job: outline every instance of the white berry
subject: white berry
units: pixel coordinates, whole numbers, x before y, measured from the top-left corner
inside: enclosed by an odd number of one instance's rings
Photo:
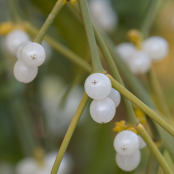
[[[25,174],[23,173],[28,174],[35,174],[36,171],[38,167],[36,161],[32,158],[25,158],[19,162],[16,167],[16,174]]]
[[[135,51],[130,57],[130,59],[128,63],[128,65],[131,71],[135,74],[143,74],[147,72],[148,72],[148,69],[149,71],[151,65],[151,61],[149,57],[144,53],[141,51]]]
[[[139,148],[142,149],[145,147],[146,147],[146,143],[145,142],[141,137],[141,136],[138,135],[139,140],[140,144]]]
[[[53,153],[46,155],[42,160],[40,164],[36,159],[32,158],[25,158],[18,163],[16,167],[15,173],[18,174],[50,174],[52,167],[56,158],[57,153]],[[65,154],[62,160],[58,171],[57,174],[70,174],[72,172],[73,162],[71,156],[69,154]]]
[[[110,1],[102,0],[92,0],[90,1],[89,2],[89,7],[92,17],[97,25],[103,29],[108,32],[111,32],[115,27],[117,25],[118,17],[114,10],[112,8],[110,3],[108,2]]]
[[[139,164],[141,159],[141,155],[139,150],[136,151],[136,152],[129,156],[125,156],[118,153],[116,155],[116,162],[120,169],[121,168],[123,170],[128,172],[134,170]]]
[[[102,100],[93,100],[91,103],[90,108],[90,112],[92,119],[98,123],[106,123],[112,120],[115,114],[116,110],[114,102],[108,97]]]
[[[18,46],[16,53],[16,58],[19,59],[21,58],[21,51],[25,45],[26,45],[32,41],[26,41],[22,43]]]
[[[20,58],[25,62],[27,66],[33,67],[37,67],[41,65],[45,61],[45,57],[46,57],[45,51],[42,45],[39,44],[34,42],[29,42],[31,43],[26,44],[21,50]]]
[[[122,155],[131,155],[136,152],[139,148],[139,139],[137,135],[133,132],[128,130],[124,130],[124,131],[119,132],[116,136],[114,140],[114,147],[116,151]]]
[[[86,79],[84,87],[85,87],[85,90],[88,96],[94,99],[99,100],[103,99],[107,97],[111,91],[112,86],[111,85],[110,79],[105,75],[101,73],[95,73],[93,74],[92,74]]]
[[[116,107],[120,104],[121,98],[120,93],[116,90],[113,88],[112,88],[110,93],[108,97],[112,99],[115,104],[115,108]]]
[[[20,44],[31,39],[29,38],[28,34],[25,31],[17,29],[12,31],[6,36],[6,40],[5,41],[7,50],[13,55],[15,56],[16,54],[17,49]]]
[[[143,43],[143,51],[148,54],[148,55],[152,60],[156,60],[157,61],[163,59],[168,53],[168,44],[166,40],[160,37],[154,36],[152,37],[150,37],[146,39]]]
[[[17,80],[24,83],[28,83],[32,81],[36,76],[38,72],[38,68],[37,67],[31,68],[25,65],[25,63],[24,63],[20,60],[19,60],[15,63],[14,70],[14,75]]]
[[[130,43],[121,43],[123,44],[119,44],[116,48],[117,53],[119,54],[122,59],[126,62],[129,61],[131,55],[134,53],[135,49],[134,45]]]

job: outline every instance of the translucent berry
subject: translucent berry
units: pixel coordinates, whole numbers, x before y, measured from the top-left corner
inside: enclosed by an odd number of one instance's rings
[[[34,174],[37,170],[38,166],[37,168],[37,164],[36,161],[32,158],[26,158],[22,160],[17,164],[16,169],[16,174],[25,174],[23,173],[28,174]]]
[[[16,58],[19,59],[21,58],[21,51],[24,46],[31,42],[32,41],[26,41],[22,43],[18,46],[16,53]]]
[[[128,65],[131,71],[135,74],[145,74],[149,70],[151,65],[151,61],[149,57],[144,53],[140,51],[135,51],[130,57],[130,59],[128,63]]]
[[[115,108],[116,107],[120,104],[121,98],[120,93],[116,90],[113,88],[112,88],[110,93],[108,97],[112,99],[115,104]]]
[[[141,158],[141,154],[139,150],[137,150],[137,151],[132,154],[133,155],[125,156],[118,153],[116,155],[116,162],[119,167],[120,168],[125,171],[130,172],[128,171],[132,171],[139,165]]]
[[[91,0],[93,1],[89,1],[89,7],[90,11],[95,23],[104,30],[108,32],[111,32],[115,27],[117,25],[118,17],[114,10],[112,8],[110,3],[108,2],[110,1],[102,0]]]
[[[36,67],[33,68],[26,66],[27,65],[20,60],[19,60],[15,63],[14,70],[14,75],[16,79],[20,82],[27,83],[31,82],[36,76],[38,72],[38,68]]]
[[[17,29],[12,31],[6,36],[6,40],[5,41],[7,50],[13,55],[15,56],[16,54],[17,49],[20,44],[31,39],[29,38],[28,34],[25,31]]]
[[[115,114],[116,110],[114,102],[108,97],[102,100],[93,100],[91,103],[90,108],[90,112],[92,119],[98,123],[106,123],[112,120]]]
[[[139,140],[140,144],[139,148],[142,149],[145,147],[146,147],[146,143],[145,142],[141,137],[141,136],[138,135]]]
[[[51,171],[53,165],[56,158],[57,153],[52,153],[47,155],[42,159],[42,163],[33,158],[25,158],[18,163],[16,167],[15,173],[18,174],[49,174]],[[65,154],[65,155],[62,160],[60,165],[59,170],[57,173],[58,174],[70,174],[72,172],[73,162],[71,156],[69,154]]]
[[[131,155],[136,152],[139,148],[139,139],[137,135],[133,132],[128,130],[124,130],[124,131],[119,132],[116,136],[114,140],[114,147],[117,152],[122,155]]]
[[[27,44],[21,49],[20,59],[24,61],[25,62],[27,66],[33,67],[37,67],[41,65],[45,60],[46,55],[45,52],[44,48],[40,44],[33,42],[31,42]]]
[[[121,43],[123,44],[119,44],[116,48],[116,50],[120,56],[125,62],[129,61],[131,55],[134,53],[135,49],[134,45],[130,43]]]
[[[166,40],[160,37],[154,36],[152,37],[150,37],[146,39],[143,43],[143,51],[153,60],[157,61],[163,59],[168,53],[168,44]]]
[[[84,87],[85,87],[85,90],[88,96],[94,99],[99,100],[103,99],[107,97],[111,91],[112,86],[111,85],[110,79],[105,75],[101,73],[95,73],[93,74],[92,74],[86,79]]]

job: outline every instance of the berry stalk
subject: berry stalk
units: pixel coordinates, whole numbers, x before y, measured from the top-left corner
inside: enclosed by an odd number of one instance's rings
[[[172,117],[167,106],[164,98],[163,93],[158,80],[155,73],[152,68],[151,68],[149,72],[147,73],[148,81],[149,83],[155,98],[155,103],[156,101],[157,106],[161,112],[162,113],[163,113],[171,122],[173,118]]]
[[[167,131],[167,132],[173,136],[174,136],[174,131],[173,126],[172,126],[163,119],[154,111],[146,105],[140,100],[125,88],[112,77],[109,75],[107,75],[110,79],[114,88],[120,92],[121,94],[125,96],[133,103],[149,116],[151,119],[157,123]]]
[[[89,64],[76,54],[74,52],[67,48],[63,45],[49,36],[45,36],[45,41],[49,43],[53,48],[63,55],[71,61],[77,64],[77,65],[81,67],[85,70],[90,73],[92,72],[92,68]],[[25,24],[28,31],[34,35],[38,33],[38,29],[37,29],[30,24],[31,23],[27,23]]]
[[[78,107],[70,124],[64,138],[62,143],[61,145],[55,161],[53,167],[51,171],[51,174],[57,174],[57,172],[59,168],[60,164],[66,150],[71,139],[78,122],[88,101],[89,97],[88,97],[85,92],[82,97],[81,101]]]
[[[96,27],[94,26],[95,35],[96,35],[97,42],[104,57],[104,58],[106,61],[111,71],[111,74],[112,72],[114,78],[118,80],[118,82],[124,86],[124,84],[119,73],[116,65],[112,58],[112,57],[104,41]],[[126,110],[126,114],[127,112],[129,124],[134,124],[135,126],[138,122],[138,120],[137,120],[133,110],[132,105],[129,100],[125,97],[123,95],[123,100]]]
[[[140,31],[142,32],[143,36],[143,37],[147,37],[148,34],[151,26],[152,26],[152,21],[153,23],[157,10],[158,6],[160,2],[160,0],[152,0],[148,2],[148,5],[146,10],[145,11],[144,19],[141,26]]]
[[[105,73],[105,71],[102,66],[99,55],[98,51],[95,37],[93,28],[92,23],[90,17],[89,11],[88,9],[88,5],[86,0],[79,0],[80,8],[82,16],[82,20],[83,19],[86,32],[89,46],[90,51],[91,55],[93,71],[94,73],[97,72],[101,73]]]
[[[171,174],[173,173],[166,161],[160,152],[155,144],[152,140],[149,135],[141,124],[138,124],[137,129],[137,130],[140,135],[144,140],[151,151],[154,155],[158,161],[165,174]]]
[[[65,4],[66,2],[66,0],[57,0],[56,4],[55,5],[50,13],[47,18],[45,22],[42,26],[39,32],[34,40],[34,42],[36,42],[41,43],[49,28],[53,22],[53,21],[58,13]]]

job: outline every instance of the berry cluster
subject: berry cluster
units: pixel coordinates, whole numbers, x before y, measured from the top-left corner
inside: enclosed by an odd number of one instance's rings
[[[119,105],[121,98],[119,92],[112,88],[112,86],[109,78],[105,75],[101,73],[95,73],[88,76],[88,77],[85,82],[85,90],[87,94],[90,98],[95,99],[91,102],[90,109],[90,113],[93,120],[99,123],[106,123],[112,120],[115,115],[116,111],[116,107]]]
[[[16,167],[16,174],[49,174],[51,170],[55,160],[57,153],[50,153],[52,154],[47,154],[43,160],[39,161],[34,158],[30,157],[24,159],[19,162]],[[59,170],[57,174],[69,174],[71,172],[73,163],[71,156],[68,155],[70,154],[66,154],[63,158],[62,162],[61,162]]]
[[[136,74],[142,74],[147,73],[151,65],[151,61],[158,61],[163,59],[168,53],[168,44],[166,40],[160,37],[154,36],[148,38],[142,42],[142,47],[140,50],[136,49],[134,45],[130,43],[123,43],[117,46],[116,49],[118,53],[126,63],[132,72]]]
[[[29,36],[24,31],[20,30],[13,30],[7,35],[6,40],[6,45],[7,49],[12,55],[16,56],[18,60],[17,61],[14,66],[14,75],[17,80],[24,83],[28,83],[32,81],[36,76],[38,72],[38,66],[40,66],[45,60],[46,54],[44,49],[43,46],[37,43],[33,42],[31,42]]]
[[[144,148],[146,145],[143,139],[138,135],[132,131],[128,130],[124,130],[124,131],[119,132],[116,136],[114,140],[114,147],[117,153],[116,156],[116,162],[117,164],[122,170],[127,171],[131,171],[133,170],[139,165],[141,157],[140,149]]]

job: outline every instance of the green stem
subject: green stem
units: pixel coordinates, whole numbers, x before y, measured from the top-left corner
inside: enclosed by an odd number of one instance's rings
[[[173,118],[172,117],[169,111],[164,98],[163,93],[158,80],[155,73],[154,72],[152,68],[148,73],[147,75],[149,84],[150,84],[153,94],[154,98],[155,96],[155,101],[160,112],[164,114],[171,122]]]
[[[148,34],[151,26],[152,26],[152,21],[153,23],[157,10],[157,8],[160,2],[160,0],[149,0],[148,6],[146,10],[145,11],[145,16],[142,24],[141,27],[140,31],[141,31],[144,37],[147,37]]]
[[[21,20],[20,16],[18,12],[18,11],[16,3],[18,3],[14,1],[16,0],[7,0],[9,7],[11,15],[12,20],[17,23],[21,22]]]
[[[137,130],[140,135],[144,140],[151,151],[154,155],[158,161],[165,174],[171,174],[173,173],[166,161],[160,152],[155,144],[152,140],[149,135],[141,124],[140,123],[137,127]]]
[[[56,16],[61,9],[64,5],[66,2],[66,0],[57,0],[57,1],[52,10],[48,16],[45,22],[41,28],[39,32],[34,40],[34,42],[36,42],[41,43],[43,39],[46,34],[46,33],[51,25]]]
[[[124,84],[119,73],[116,65],[112,58],[112,57],[102,37],[98,29],[93,25],[94,31],[97,41],[97,42],[104,57],[112,73],[114,78],[118,80],[123,86]],[[126,112],[128,116],[128,120],[129,124],[137,124],[138,122],[135,115],[131,104],[129,100],[127,100],[123,95],[123,100],[126,110]],[[73,6],[77,13],[80,14],[80,10],[78,4],[79,3],[75,3],[75,5]]]
[[[151,109],[135,96],[130,92],[114,79],[109,75],[107,75],[110,79],[114,88],[117,90],[123,95],[129,99],[133,103],[145,113],[154,121],[160,125],[162,127],[169,133],[173,136],[174,136],[174,128],[163,119],[162,120],[161,116],[156,113],[156,112]]]
[[[97,42],[104,57],[106,62],[107,62],[108,65],[114,78],[117,79],[118,82],[124,86],[124,84],[119,73],[116,65],[104,41],[96,27],[94,26],[95,35],[96,35]],[[126,109],[126,111],[128,118],[128,124],[131,124],[136,125],[138,122],[134,113],[133,108],[131,103],[127,98],[123,96],[122,98]]]
[[[87,36],[89,47],[91,55],[92,62],[93,72],[96,72],[105,73],[105,71],[102,66],[101,63],[98,51],[96,42],[93,29],[92,23],[90,17],[89,11],[88,9],[88,5],[86,0],[79,0],[80,7],[83,21],[84,21],[84,24]]]
[[[66,150],[71,139],[77,124],[80,118],[80,116],[81,116],[86,105],[89,98],[86,94],[87,93],[84,93],[80,103],[78,107],[70,124],[63,140],[63,141],[61,145],[55,161],[52,169],[51,174],[57,174],[57,172],[59,168],[60,164]]]
[[[92,67],[85,61],[80,57],[73,52],[69,49],[64,46],[52,38],[48,36],[45,36],[44,40],[50,44],[53,48],[63,55],[71,61],[75,63],[79,66],[85,70],[90,73],[92,72]],[[32,24],[27,23],[25,24],[28,31],[30,32],[34,35],[36,35],[38,32],[38,30],[31,25]]]

